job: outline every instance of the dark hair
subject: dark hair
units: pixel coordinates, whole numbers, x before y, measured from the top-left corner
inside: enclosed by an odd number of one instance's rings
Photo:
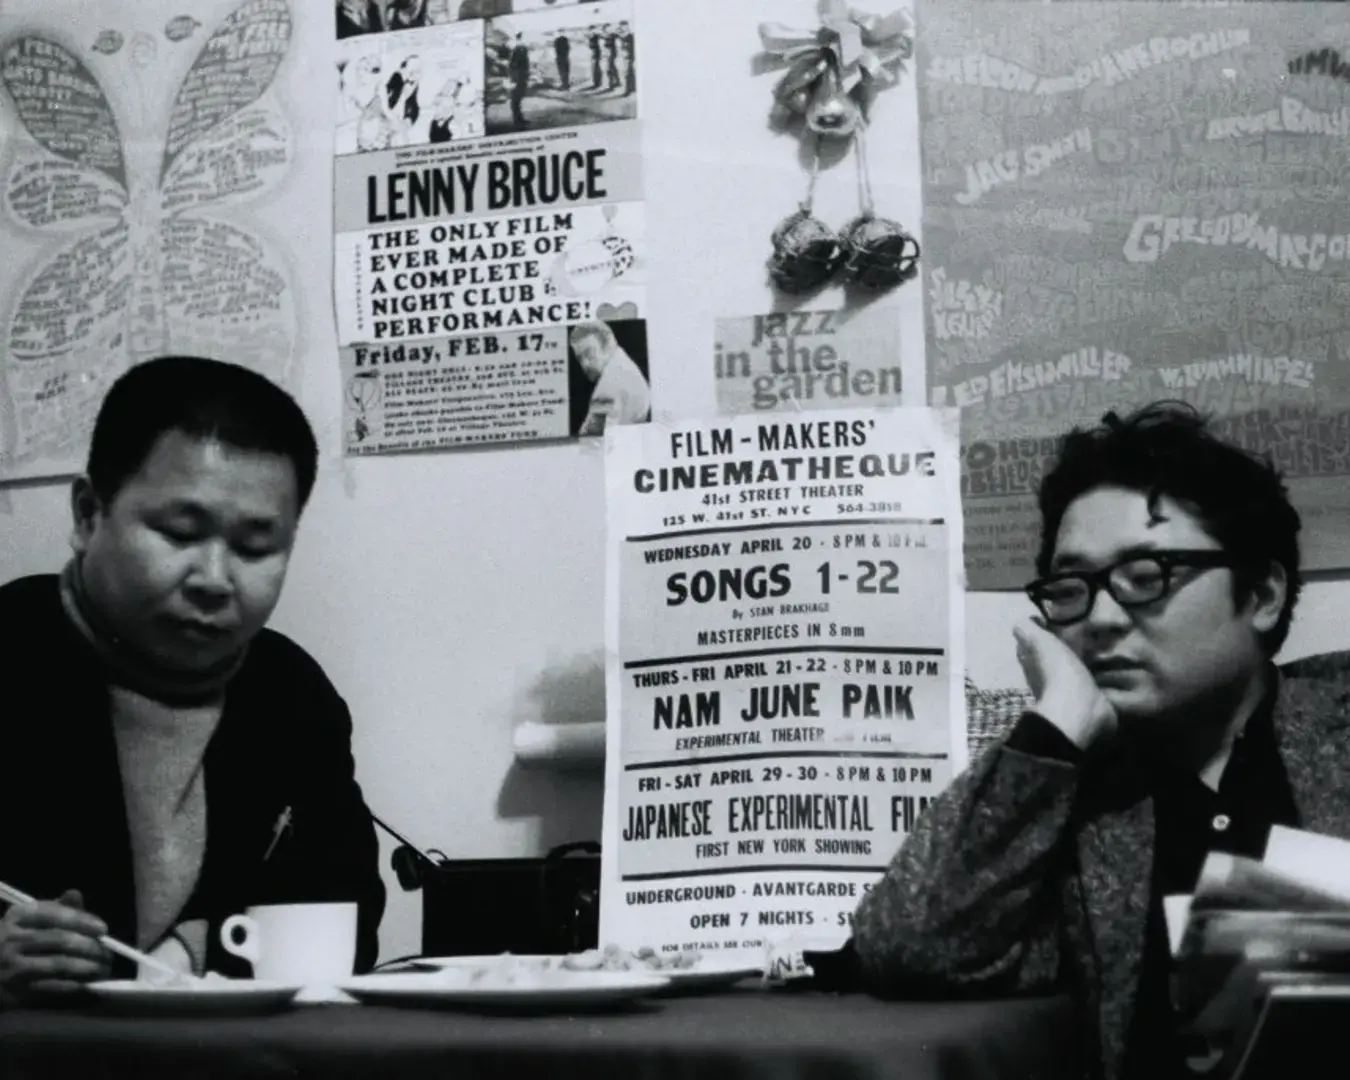
[[[111,502],[124,485],[139,471],[160,437],[173,430],[194,438],[216,441],[238,449],[272,453],[288,458],[294,467],[300,510],[306,505],[316,479],[318,451],[313,431],[300,407],[289,394],[257,372],[235,364],[195,357],[165,356],[135,365],[114,381],[100,407],[90,444],[87,472],[93,490],[103,502]]]
[[[1275,656],[1286,639],[1301,584],[1299,543],[1300,516],[1292,505],[1283,479],[1268,455],[1258,455],[1220,437],[1209,426],[1210,420],[1183,401],[1161,401],[1145,406],[1123,419],[1110,411],[1096,428],[1074,428],[1062,441],[1057,461],[1039,486],[1042,531],[1036,571],[1043,577],[1049,573],[1059,528],[1072,501],[1100,486],[1117,486],[1143,493],[1153,514],[1161,497],[1169,496],[1194,513],[1210,536],[1240,564],[1235,570],[1236,600],[1243,603],[1257,579],[1266,574],[1272,561],[1282,564],[1287,577],[1287,596],[1279,620],[1262,641],[1268,655]]]

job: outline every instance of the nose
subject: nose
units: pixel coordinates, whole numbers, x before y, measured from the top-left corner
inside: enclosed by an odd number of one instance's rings
[[[186,583],[196,598],[219,602],[231,596],[234,588],[232,575],[230,554],[225,543],[219,540],[212,540],[199,545],[193,566]]]
[[[1130,627],[1131,618],[1127,610],[1119,604],[1106,588],[1100,588],[1084,621],[1085,625],[1090,631],[1103,632],[1114,632]]]

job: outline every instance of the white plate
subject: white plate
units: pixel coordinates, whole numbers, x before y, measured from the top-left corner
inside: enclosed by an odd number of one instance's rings
[[[478,956],[421,957],[409,960],[408,964],[411,968],[431,971],[464,968],[476,969],[497,966],[506,962],[508,953]],[[509,959],[520,962],[528,966],[543,969],[550,969],[558,966],[566,956],[560,955],[509,954]]]
[[[660,973],[670,979],[669,991],[681,993],[729,988],[752,977],[762,978],[764,969],[760,966],[748,967],[742,964],[733,966],[709,964],[701,964],[693,968],[664,970]]]
[[[618,974],[655,975],[670,980],[669,991],[683,993],[728,988],[751,977],[762,978],[763,966],[747,966],[743,963],[733,964],[719,964],[710,958],[706,958],[694,968],[652,969],[640,966]],[[488,968],[504,963],[503,955],[490,956],[419,957],[409,962],[411,966],[430,971]],[[616,974],[602,969],[574,969],[562,967],[565,955],[513,955],[509,958],[529,968],[536,967],[541,970],[564,970],[583,977],[598,974]]]
[[[254,1015],[277,1011],[291,1006],[301,986],[248,980],[213,981],[186,987],[160,986],[133,980],[109,980],[90,984],[89,989],[105,1006],[118,1012],[157,1015]]]
[[[552,972],[545,983],[531,981],[516,985],[476,985],[469,980],[468,973],[450,967],[437,972],[359,976],[340,984],[341,989],[362,1003],[422,1007],[448,1007],[500,1011],[552,1011],[585,1010],[633,1002],[662,990],[669,985],[669,980],[661,975],[626,972]]]

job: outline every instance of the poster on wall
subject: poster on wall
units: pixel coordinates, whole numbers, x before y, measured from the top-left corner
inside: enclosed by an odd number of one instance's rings
[[[1350,86],[1345,29],[1329,22],[1321,4],[1065,3],[1038,7],[1032,19],[1023,3],[942,1],[921,6],[918,65],[925,176],[925,277],[930,403],[961,407],[967,566],[972,589],[1018,588],[1033,576],[1036,488],[1068,428],[1159,399],[1182,399],[1216,418],[1219,432],[1272,459],[1285,471],[1304,521],[1305,564],[1320,569],[1350,565],[1350,185]]]
[[[601,435],[607,426],[645,422],[652,413],[645,305],[646,250],[636,48],[631,0],[541,6],[480,5],[482,18],[427,5],[413,12],[338,12],[338,115],[335,133],[335,292],[347,453],[361,455]]]
[[[299,333],[295,264],[297,232],[276,227],[297,209],[291,176],[296,144],[289,120],[300,23],[290,0],[215,0],[199,3],[119,0],[88,7],[86,19],[72,20],[68,9],[40,0],[12,0],[0,12],[0,281],[0,480],[66,475],[82,471],[95,414],[111,382],[131,365],[165,353],[205,355],[247,364],[282,385],[291,383]]]
[[[904,404],[900,322],[893,308],[871,307],[857,311],[819,310],[792,310],[757,316],[719,318],[715,323],[714,360],[717,412],[724,415],[778,411],[811,411],[856,406],[898,406]]]
[[[744,416],[703,423],[616,428],[606,436],[607,532],[607,718],[600,933],[602,942],[630,949],[714,951],[729,963],[761,964],[766,948],[803,937],[833,947],[845,940],[858,898],[883,869],[927,802],[966,764],[957,410],[825,410],[801,416]]]

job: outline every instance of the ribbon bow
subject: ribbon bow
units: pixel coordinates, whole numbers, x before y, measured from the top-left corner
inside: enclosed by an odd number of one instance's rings
[[[838,73],[842,90],[850,94],[867,80],[888,86],[897,80],[891,68],[912,54],[909,15],[902,9],[884,17],[849,8],[845,0],[819,0],[820,26],[814,29],[799,29],[779,23],[762,23],[758,29],[765,52],[792,66],[775,90],[776,99],[793,107],[816,83],[831,67]]]

